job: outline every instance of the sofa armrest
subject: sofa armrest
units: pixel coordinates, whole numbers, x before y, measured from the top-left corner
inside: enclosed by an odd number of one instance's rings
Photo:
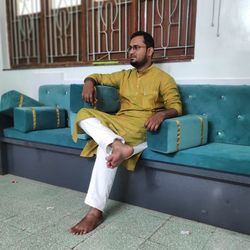
[[[12,90],[5,93],[1,96],[0,109],[1,113],[3,113],[10,116],[13,116],[13,111],[15,107],[20,107],[39,106],[43,106],[43,104],[30,97],[19,92],[14,90]]]
[[[180,150],[205,144],[207,142],[208,124],[207,116],[189,114],[191,115],[186,115],[166,120],[162,123],[160,128],[155,132],[147,131],[147,138],[148,148],[154,151],[162,153],[171,153],[176,152]]]
[[[0,113],[0,137],[3,136],[3,131],[4,129],[9,127],[13,127],[13,118],[1,112]]]

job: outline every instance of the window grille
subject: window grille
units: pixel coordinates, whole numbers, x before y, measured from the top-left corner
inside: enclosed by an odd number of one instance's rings
[[[194,59],[195,24],[196,16],[196,0],[75,0],[6,0],[8,23],[9,47],[11,67],[16,68],[49,67],[62,66],[73,66],[97,64],[118,63],[128,63],[127,48],[129,44],[130,36],[134,31],[143,30],[152,34],[155,40],[155,49],[154,58],[155,62],[178,61]]]

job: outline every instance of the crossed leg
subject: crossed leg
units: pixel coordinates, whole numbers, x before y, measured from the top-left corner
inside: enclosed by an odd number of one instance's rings
[[[110,155],[106,157],[107,163],[107,167],[112,168],[118,167],[123,161],[129,158],[133,155],[134,151],[133,147],[130,146],[121,142],[121,140],[116,139],[111,145],[112,150]]]
[[[132,155],[141,151],[147,147],[147,144],[145,143],[140,144],[134,148],[128,145],[124,144],[124,140],[102,125],[100,126],[98,119],[93,118],[89,118],[90,123],[87,126],[91,128],[90,131],[84,126],[80,126],[85,130],[85,132],[89,131],[89,135],[93,134],[96,139],[100,143],[97,151],[96,160],[93,169],[89,187],[88,191],[86,196],[85,203],[91,207],[85,217],[78,223],[70,229],[70,232],[77,235],[82,235],[87,233],[95,229],[99,225],[103,222],[103,212],[112,187],[118,166],[126,159],[132,156]],[[102,129],[99,132],[100,137],[98,139],[96,131],[97,127]],[[103,131],[111,134],[103,136]],[[108,144],[100,139],[101,138],[105,138]],[[111,153],[107,156],[107,153],[110,149]],[[94,127],[92,122],[96,123]],[[95,120],[98,121],[97,124]]]

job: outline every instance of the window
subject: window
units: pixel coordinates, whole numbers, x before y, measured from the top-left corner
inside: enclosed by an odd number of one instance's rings
[[[20,0],[16,2],[14,0],[13,5],[15,6],[13,6],[16,10],[18,16],[25,15],[27,15],[40,12],[41,11],[40,2],[39,0]]]
[[[8,21],[9,46],[11,67],[16,68],[71,66],[114,63],[128,63],[127,54],[127,50],[130,35],[137,30],[143,30],[152,34],[155,40],[155,48],[154,61],[159,62],[189,60],[194,57],[195,24],[196,14],[196,0],[189,0],[185,1],[179,0],[6,0]]]

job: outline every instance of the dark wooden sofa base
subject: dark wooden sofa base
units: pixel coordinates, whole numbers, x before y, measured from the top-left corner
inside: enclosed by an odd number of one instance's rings
[[[121,201],[166,213],[236,231],[248,234],[250,234],[250,178],[245,176],[206,170],[189,167],[144,160],[140,160],[135,172],[129,172],[123,168],[119,168],[111,194],[111,199]],[[28,178],[47,183],[80,191],[86,192],[87,190],[94,160],[95,159],[79,158],[80,150],[12,139],[0,137],[1,156],[0,169],[2,169],[2,174],[11,174]]]

